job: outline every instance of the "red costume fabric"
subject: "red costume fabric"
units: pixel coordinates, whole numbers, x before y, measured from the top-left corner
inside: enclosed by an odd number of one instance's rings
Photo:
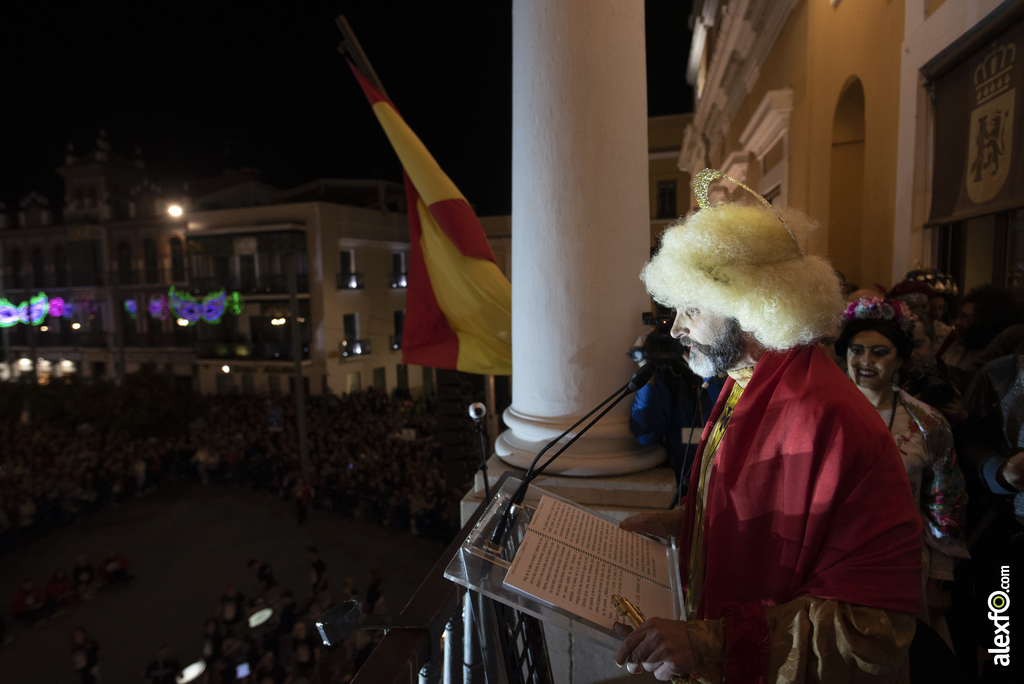
[[[703,550],[706,572],[696,615],[700,619],[726,618],[727,641],[760,643],[764,634],[729,634],[730,617],[809,596],[916,614],[920,610],[921,526],[898,449],[874,409],[831,359],[818,346],[804,346],[780,353],[768,352],[759,360],[721,441],[707,488]],[[699,455],[735,381],[728,380],[702,436]],[[679,549],[689,550],[695,507],[688,501]],[[688,551],[681,553],[682,578],[688,578]],[[690,482],[699,482],[701,460],[696,458]]]

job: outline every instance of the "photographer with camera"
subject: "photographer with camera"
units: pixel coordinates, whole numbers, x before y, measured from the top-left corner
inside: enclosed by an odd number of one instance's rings
[[[631,432],[642,445],[664,444],[669,461],[675,473],[678,486],[671,506],[675,507],[687,490],[689,475],[702,429],[724,383],[724,377],[701,378],[692,372],[683,357],[683,347],[669,334],[675,315],[669,310],[659,306],[657,313],[643,312],[643,324],[655,327],[646,337],[638,338],[637,343],[626,354],[641,366],[651,362],[656,368],[652,381],[637,391],[632,407],[630,424]]]

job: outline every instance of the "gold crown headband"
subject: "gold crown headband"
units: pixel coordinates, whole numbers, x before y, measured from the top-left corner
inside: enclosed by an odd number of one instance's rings
[[[760,203],[769,209],[776,215],[795,243],[801,256],[803,256],[803,251],[798,240],[790,227],[775,207],[765,198],[743,183],[715,169],[707,168],[698,173],[694,178],[693,185],[697,202],[701,209],[708,209],[712,206],[710,201],[709,190],[711,183],[720,178],[727,179],[748,192],[758,199]]]

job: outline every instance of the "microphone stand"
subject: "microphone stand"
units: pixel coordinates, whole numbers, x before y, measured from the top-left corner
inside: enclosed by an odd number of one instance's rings
[[[595,424],[626,396],[636,391],[650,380],[655,371],[654,364],[645,364],[633,374],[630,380],[579,420],[545,446],[533,459],[520,485],[509,500],[509,504],[492,534],[488,545],[495,551],[500,549],[504,537],[513,522],[516,509],[520,507],[530,483],[538,476],[559,456]],[[543,455],[558,442],[608,403],[612,402],[605,409],[535,471],[534,468]]]
[[[479,435],[481,454],[481,463],[477,470],[482,471],[485,494],[485,502],[489,501],[491,497],[488,480],[486,436],[483,423],[484,413],[477,409],[478,406],[482,408],[483,404],[474,403],[470,408],[470,415],[476,425],[476,428]]]

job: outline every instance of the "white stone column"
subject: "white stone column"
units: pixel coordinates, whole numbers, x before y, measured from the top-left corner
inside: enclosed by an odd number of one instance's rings
[[[539,449],[625,383],[637,367],[625,354],[644,330],[640,317],[650,304],[637,275],[649,256],[649,203],[644,12],[642,2],[580,2],[576,0],[514,0],[513,5],[513,185],[512,202],[513,400],[503,417],[510,428],[498,437],[495,451],[504,462],[525,469]],[[665,458],[662,448],[641,448],[628,431],[630,396],[554,463],[550,472],[576,476],[618,475],[649,469]]]

